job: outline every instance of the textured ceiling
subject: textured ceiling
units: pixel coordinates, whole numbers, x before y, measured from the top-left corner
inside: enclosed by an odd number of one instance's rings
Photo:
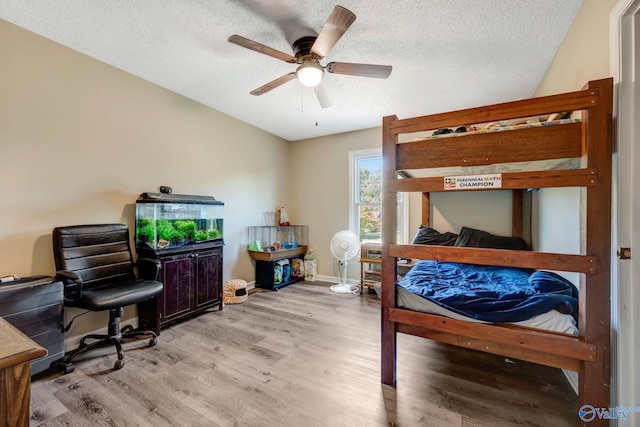
[[[358,18],[322,63],[334,61],[393,65],[393,71],[387,80],[331,74],[326,74],[324,82],[333,99],[333,106],[321,109],[312,89],[303,88],[296,79],[259,97],[249,95],[250,91],[280,76],[295,70],[295,66],[227,42],[228,35],[237,34],[292,55],[291,43],[300,36],[318,34],[335,5],[335,1],[271,0],[224,1],[220,0],[1,0],[0,18],[218,110],[290,141],[380,126],[382,116],[393,114],[404,117],[434,113],[532,96],[580,7],[583,0],[344,0],[339,4],[353,12]]]

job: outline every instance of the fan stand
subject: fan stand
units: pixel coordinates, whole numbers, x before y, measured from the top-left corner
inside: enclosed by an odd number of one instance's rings
[[[333,285],[330,287],[331,291],[332,291],[338,294],[355,294],[359,293],[359,286],[355,285],[341,284],[336,284],[338,285]]]
[[[339,284],[330,286],[330,290],[338,294],[356,294],[360,292],[360,287],[356,285],[351,285],[347,284],[347,278],[346,280],[347,272],[347,267],[348,261],[340,261],[340,263],[343,267],[342,276]]]

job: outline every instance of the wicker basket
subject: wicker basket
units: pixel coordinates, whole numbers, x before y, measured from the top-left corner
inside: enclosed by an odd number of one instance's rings
[[[228,281],[224,284],[223,291],[223,300],[224,304],[238,304],[246,301],[248,296],[247,289],[247,284],[245,280],[239,279],[233,279]]]

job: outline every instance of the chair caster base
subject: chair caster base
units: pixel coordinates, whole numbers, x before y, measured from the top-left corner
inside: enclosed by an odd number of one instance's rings
[[[61,361],[53,362],[51,365],[51,369],[55,370],[54,371],[66,374],[72,373],[75,369],[75,365],[74,364],[69,362],[65,363],[64,361],[60,360]]]
[[[51,363],[50,368],[58,372],[66,374],[73,372],[76,369],[72,362],[79,355],[98,347],[114,345],[117,352],[117,359],[113,366],[113,370],[118,370],[123,368],[125,364],[124,355],[121,339],[133,338],[139,336],[152,334],[147,344],[148,348],[156,346],[158,342],[157,335],[150,331],[140,330],[136,330],[131,326],[128,325],[120,330],[114,327],[116,332],[110,331],[108,335],[98,334],[91,334],[86,336],[81,339],[78,349],[69,353],[63,358]],[[86,339],[96,340],[87,345]]]

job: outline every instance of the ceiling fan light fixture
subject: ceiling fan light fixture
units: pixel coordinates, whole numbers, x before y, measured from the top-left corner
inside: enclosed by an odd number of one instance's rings
[[[304,63],[297,68],[296,73],[297,78],[303,86],[310,87],[314,87],[318,85],[322,80],[324,75],[324,70],[319,64],[309,61]]]

